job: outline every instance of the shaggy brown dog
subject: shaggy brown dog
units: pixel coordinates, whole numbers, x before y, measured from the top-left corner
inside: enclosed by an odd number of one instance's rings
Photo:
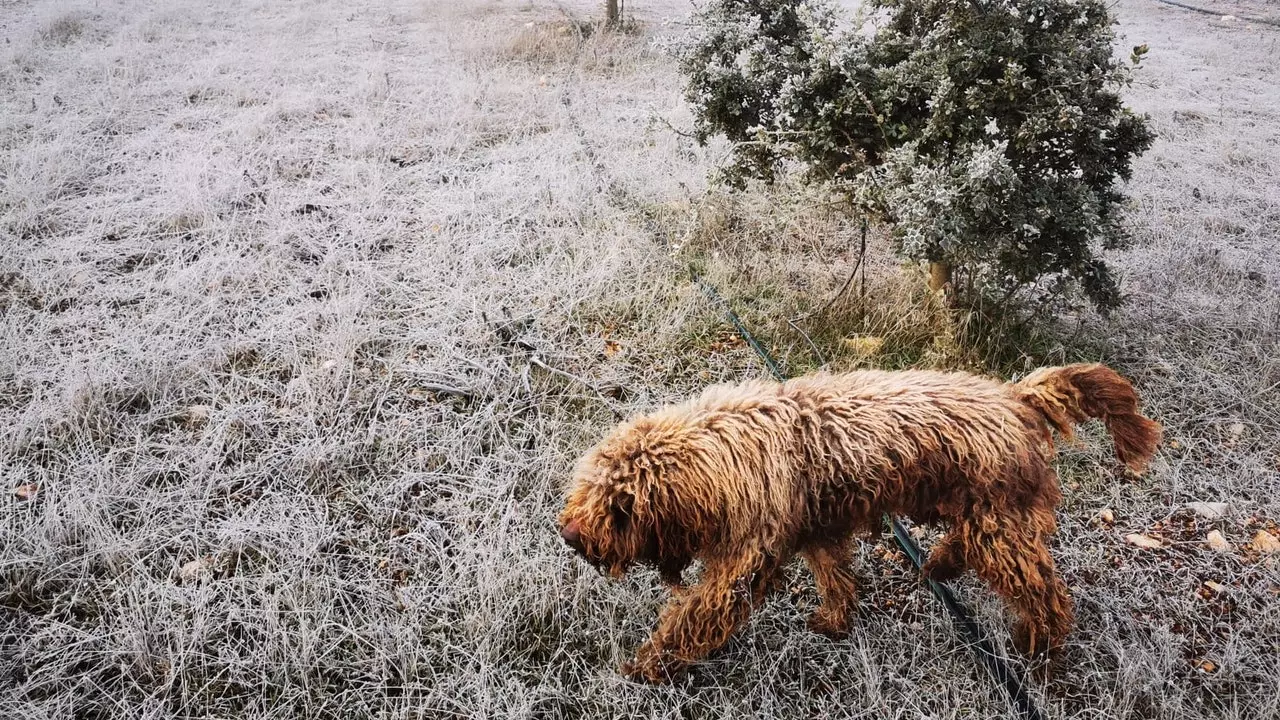
[[[1056,527],[1054,509],[1062,497],[1049,461],[1053,453],[1051,426],[1069,438],[1074,424],[1099,417],[1112,434],[1117,455],[1132,471],[1141,472],[1157,446],[1161,427],[1138,412],[1138,397],[1128,381],[1105,366],[1093,364],[1041,369],[1017,383],[1006,384],[962,373],[871,371],[712,387],[698,398],[622,424],[578,462],[572,491],[560,518],[562,537],[593,564],[618,578],[636,562],[654,564],[675,591],[650,639],[622,669],[629,676],[657,683],[723,645],[770,589],[781,567],[798,551],[814,573],[821,603],[808,622],[813,630],[837,637],[847,632],[856,600],[855,580],[849,567],[851,536],[876,531],[883,513],[904,515],[919,523],[944,522],[949,526],[924,569],[930,577],[946,580],[970,568],[1004,598],[1018,617],[1015,642],[1030,655],[1058,648],[1073,626],[1072,601],[1056,573],[1047,542]],[[697,558],[705,564],[698,584],[684,589],[680,574]]]

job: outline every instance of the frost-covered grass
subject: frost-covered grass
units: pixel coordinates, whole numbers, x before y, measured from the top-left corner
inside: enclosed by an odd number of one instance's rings
[[[310,2],[72,1],[5,4],[0,51],[0,666],[0,717],[995,717],[1008,707],[955,639],[948,621],[890,545],[868,541],[857,558],[865,583],[861,623],[851,639],[836,644],[803,629],[816,595],[801,568],[729,647],[670,688],[629,685],[614,670],[650,629],[664,595],[648,573],[613,584],[571,559],[553,527],[569,464],[617,418],[690,393],[709,382],[762,374],[759,365],[687,280],[686,262],[700,263],[794,366],[960,362],[948,347],[916,351],[936,318],[873,234],[868,329],[898,338],[900,349],[861,359],[815,318],[785,319],[821,304],[843,283],[857,246],[857,226],[811,198],[776,190],[729,198],[704,181],[722,149],[699,149],[670,129],[689,125],[672,62],[651,47],[690,7],[678,2],[635,3],[640,30],[621,37],[588,32],[596,3]],[[1067,494],[1057,552],[1081,614],[1063,672],[1036,691],[1051,717],[1266,718],[1280,713],[1280,576],[1275,563],[1244,551],[1215,555],[1201,541],[1212,527],[1241,549],[1257,529],[1279,520],[1280,195],[1275,31],[1210,20],[1137,0],[1118,7],[1127,41],[1152,47],[1132,99],[1162,134],[1132,183],[1137,246],[1111,255],[1132,300],[1109,321],[1084,314],[1034,352],[1038,359],[1107,359],[1132,374],[1171,442],[1144,480],[1120,478],[1096,433],[1061,459]],[[959,589],[1002,643],[1008,622],[984,588],[967,581]],[[1186,502],[1229,501],[1225,520],[1191,519]],[[1171,547],[1147,552],[1122,543],[1127,531],[1161,535]],[[1104,507],[1115,513],[1113,528],[1094,520]]]

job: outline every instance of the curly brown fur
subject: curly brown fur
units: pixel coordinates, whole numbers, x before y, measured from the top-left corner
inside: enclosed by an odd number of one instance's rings
[[[919,523],[945,522],[948,528],[924,571],[941,580],[971,569],[1005,599],[1018,618],[1014,639],[1022,651],[1033,655],[1058,648],[1074,624],[1072,603],[1048,550],[1060,494],[1054,469],[1051,427],[1063,433],[1088,417],[1103,419],[1115,439],[1118,456],[1134,471],[1141,471],[1157,445],[1161,428],[1137,412],[1137,397],[1128,381],[1100,364],[1041,369],[1020,382],[1007,384],[963,373],[870,371],[713,387],[694,400],[623,423],[578,462],[570,495],[560,519],[562,537],[592,563],[619,577],[635,562],[656,565],[667,583],[679,587],[682,571],[696,559],[705,564],[699,583],[674,593],[652,635],[622,671],[631,676],[658,683],[723,645],[763,599],[780,569],[799,552],[815,575],[822,603],[809,622],[813,630],[837,637],[848,630],[857,595],[848,557],[852,535],[875,531],[882,513],[904,515]]]

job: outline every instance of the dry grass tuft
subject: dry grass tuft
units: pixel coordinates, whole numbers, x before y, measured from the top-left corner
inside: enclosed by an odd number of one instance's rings
[[[605,30],[599,24],[570,18],[555,20],[526,22],[497,49],[497,56],[507,62],[525,65],[544,72],[569,71],[605,75],[629,72],[651,52],[642,23],[628,23],[626,27],[616,30]],[[510,29],[503,27],[498,33],[509,33]]]
[[[50,45],[61,46],[69,45],[85,34],[87,26],[86,18],[77,13],[71,13],[56,18],[37,29],[37,36],[42,43]]]
[[[587,41],[595,34],[596,25],[565,20],[547,22],[528,22],[520,29],[502,54],[503,58],[510,61],[527,63],[537,66],[552,66],[572,61]]]

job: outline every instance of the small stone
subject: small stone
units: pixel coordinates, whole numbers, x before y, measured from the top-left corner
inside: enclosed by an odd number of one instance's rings
[[[1164,544],[1159,540],[1146,535],[1135,533],[1131,533],[1124,536],[1125,542],[1136,547],[1147,549],[1156,549],[1163,548]]]
[[[1232,549],[1230,544],[1218,530],[1213,530],[1208,533],[1206,537],[1206,545],[1212,550],[1216,552],[1223,553],[1228,552]]]
[[[1186,506],[1196,514],[1208,520],[1217,520],[1223,518],[1228,512],[1230,506],[1224,502],[1192,502]]]
[[[193,405],[186,408],[183,415],[186,424],[193,427],[197,427],[205,425],[209,420],[212,410],[211,406],[205,405]]]
[[[1226,436],[1224,443],[1226,447],[1233,448],[1238,445],[1245,432],[1245,425],[1240,422],[1234,422],[1227,426],[1225,430]]]
[[[1114,524],[1115,518],[1113,511],[1109,508],[1105,508],[1098,513],[1098,519],[1103,523],[1110,525]]]
[[[214,561],[213,556],[205,556],[191,561],[183,565],[179,571],[179,576],[183,582],[194,582],[205,576],[211,571]]]

